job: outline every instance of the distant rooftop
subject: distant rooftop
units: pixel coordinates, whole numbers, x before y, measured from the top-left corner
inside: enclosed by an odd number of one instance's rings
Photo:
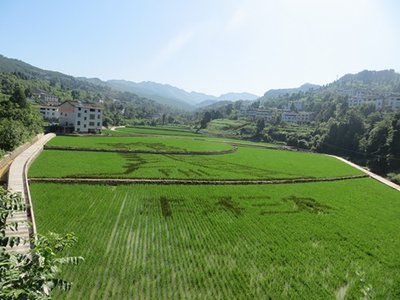
[[[60,104],[61,105],[68,102],[69,103],[75,107],[88,108],[92,108],[101,109],[103,108],[99,105],[92,103],[86,103],[79,100],[67,100]]]

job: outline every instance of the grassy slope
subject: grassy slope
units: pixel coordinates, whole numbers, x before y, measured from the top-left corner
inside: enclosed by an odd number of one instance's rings
[[[222,155],[199,156],[185,155],[164,155],[107,153],[64,151],[45,150],[33,164],[29,172],[29,177],[67,177],[134,178],[216,179],[260,179],[318,177],[332,177],[361,174],[361,172],[331,157],[316,154],[251,148],[239,148],[238,152]]]
[[[67,296],[72,299],[166,298],[242,298],[257,299],[270,297],[275,298],[332,299],[340,287],[348,286],[347,295],[351,298],[361,298],[368,287],[375,298],[397,298],[400,292],[400,257],[397,252],[400,247],[400,203],[398,193],[371,179],[360,179],[340,182],[268,186],[154,186],[104,186],[32,184],[31,189],[39,232],[51,230],[59,232],[75,232],[80,240],[72,254],[84,255],[86,262],[77,267],[67,268],[65,276],[76,284]],[[59,300],[66,295],[56,295]]]
[[[178,139],[171,137],[167,138],[151,137],[103,137],[93,136],[83,137],[59,136],[50,141],[47,145],[54,146],[64,146],[101,148],[110,149],[114,148],[123,149],[157,150],[201,151],[217,151],[230,149],[231,147],[227,144],[203,141],[190,140],[190,141],[183,139]]]

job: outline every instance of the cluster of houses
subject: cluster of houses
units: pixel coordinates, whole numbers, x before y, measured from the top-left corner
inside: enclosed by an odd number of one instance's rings
[[[74,132],[79,133],[100,133],[102,126],[102,115],[103,111],[101,107],[97,105],[76,100],[65,101],[59,104],[57,98],[57,102],[49,103],[36,105],[37,108],[42,115],[44,119],[52,123],[57,123],[61,131],[65,133],[70,133]]]
[[[278,114],[279,114],[282,122],[294,124],[309,124],[312,120],[312,113],[306,112],[298,112],[287,110],[275,110],[253,109],[244,109],[240,110],[239,114],[241,117],[245,117],[253,119],[263,119],[267,122],[269,122]]]
[[[351,107],[357,107],[362,105],[366,103],[371,103],[375,105],[375,109],[378,110],[385,109],[385,108],[394,110],[399,109],[400,109],[400,95],[386,95],[382,96],[372,95],[355,95],[357,96],[350,97],[348,100],[348,106]]]

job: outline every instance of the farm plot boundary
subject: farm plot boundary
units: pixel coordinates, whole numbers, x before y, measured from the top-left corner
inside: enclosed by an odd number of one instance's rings
[[[367,175],[352,175],[350,176],[318,178],[307,178],[287,179],[265,180],[192,180],[170,179],[118,179],[96,178],[32,178],[28,181],[32,182],[53,183],[61,183],[70,184],[74,183],[87,184],[109,184],[113,185],[134,184],[144,184],[167,185],[174,185],[178,184],[183,185],[246,185],[269,184],[286,184],[305,183],[326,182],[357,179],[370,177]]]

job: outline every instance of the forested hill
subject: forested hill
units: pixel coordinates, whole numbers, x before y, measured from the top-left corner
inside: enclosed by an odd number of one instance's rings
[[[94,79],[78,78],[58,72],[44,70],[28,64],[19,60],[7,58],[0,54],[0,95],[10,97],[14,91],[16,86],[20,86],[23,90],[28,98],[35,92],[39,91],[43,91],[49,94],[57,96],[60,100],[79,99],[84,101],[97,102],[103,103],[105,109],[105,119],[107,124],[119,125],[123,119],[150,119],[157,115],[167,114],[171,114],[175,116],[180,113],[177,109],[164,105],[160,104],[153,100],[141,97],[133,93],[114,90],[99,79]]]
[[[326,88],[332,91],[344,89],[367,90],[371,92],[382,93],[400,93],[400,74],[395,72],[392,68],[391,70],[371,71],[365,70],[360,72],[356,74],[347,74],[330,84]]]

